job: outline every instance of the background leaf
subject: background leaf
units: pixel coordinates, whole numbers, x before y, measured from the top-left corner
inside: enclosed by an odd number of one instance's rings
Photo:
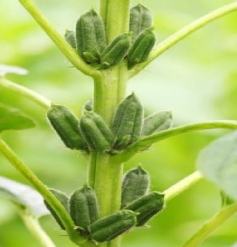
[[[213,182],[227,194],[236,200],[237,198],[237,189],[236,191],[237,185],[237,132],[235,131],[213,142],[208,146],[201,152],[197,161],[198,168],[207,178]]]
[[[30,209],[31,213],[37,217],[41,217],[49,214],[49,212],[45,206],[43,201],[43,197],[35,190],[30,187],[20,183],[11,180],[3,177],[0,177],[0,196],[9,199],[18,205],[22,206],[29,209]]]
[[[26,117],[16,109],[11,109],[0,106],[0,132],[7,130],[19,130],[31,128],[35,127],[35,125],[33,121],[27,117]]]

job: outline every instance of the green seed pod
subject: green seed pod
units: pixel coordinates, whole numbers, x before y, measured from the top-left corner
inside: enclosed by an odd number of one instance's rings
[[[124,207],[129,204],[143,196],[148,192],[150,182],[149,175],[141,166],[138,166],[138,167],[129,171],[125,176],[123,181],[122,192],[122,207]]]
[[[91,234],[91,238],[94,240],[98,242],[102,242],[109,241],[113,239],[132,228],[132,227],[136,225],[136,214],[133,212],[129,210],[121,210],[107,217],[101,219],[89,226],[89,230]]]
[[[65,37],[66,41],[75,49],[76,49],[76,43],[75,32],[73,31],[67,30],[64,37]]]
[[[134,41],[143,31],[147,29],[152,27],[153,23],[153,19],[152,14],[146,7],[141,4],[139,4],[130,9],[130,32],[134,33],[133,34],[132,40]]]
[[[69,198],[62,192],[54,189],[50,189],[50,190],[58,200],[64,207],[69,213]],[[45,200],[44,202],[45,204],[48,209],[51,213],[54,218],[63,230],[65,230],[65,228],[63,224],[55,212],[51,207]]]
[[[88,100],[85,104],[84,106],[84,110],[86,111],[90,111],[88,112],[93,111],[93,101],[92,100]]]
[[[71,149],[84,150],[86,150],[86,144],[83,139],[79,128],[79,122],[72,112],[67,108],[63,106],[59,105],[53,105],[50,109],[47,114],[47,116],[52,126],[60,137],[66,146]]]
[[[129,96],[119,105],[114,118],[112,125],[112,130],[115,135],[117,139],[115,146],[118,147],[121,145],[119,144],[124,142],[123,138],[127,136],[131,136],[129,143],[131,143],[135,141],[140,137],[141,133],[141,129],[143,121],[143,107],[140,102],[138,98],[136,97],[134,93],[133,94]]]
[[[140,214],[137,215],[137,226],[142,226],[147,222],[155,215],[161,211],[164,207],[164,195],[156,192],[153,192],[148,195],[144,196],[125,207],[125,209],[131,210]]]
[[[100,69],[105,69],[112,66],[115,66],[121,63],[124,58],[127,54],[129,50],[131,41],[131,34],[129,33],[127,34],[123,34],[119,36],[106,48],[102,54],[101,59],[102,64],[100,67]]]
[[[70,199],[70,214],[75,224],[80,227],[85,228],[97,220],[99,216],[99,212],[97,199],[94,191],[89,187],[86,186],[81,189],[76,190],[73,194]]]
[[[128,54],[128,68],[130,69],[134,67],[137,64],[144,62],[148,59],[149,55],[155,44],[156,40],[155,34],[154,33],[152,29],[148,29],[146,30],[140,34],[131,47]]]
[[[91,151],[106,151],[110,150],[112,145],[114,141],[114,136],[112,132],[109,128],[104,120],[97,114],[93,112],[84,112],[86,113],[82,116],[80,125],[83,136]]]
[[[103,52],[106,47],[106,38],[104,25],[102,20],[99,16],[94,10],[90,10],[81,16],[78,21],[76,27],[76,42],[77,50],[80,56],[85,59],[86,62],[90,63],[94,63],[99,62],[100,58],[100,54]]]
[[[147,136],[152,134],[155,133],[169,129],[172,125],[172,113],[169,111],[165,111],[161,112],[155,113],[151,115],[144,120],[144,124],[142,130],[142,134],[143,136]]]

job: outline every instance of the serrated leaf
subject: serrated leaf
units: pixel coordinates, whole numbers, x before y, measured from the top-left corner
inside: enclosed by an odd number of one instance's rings
[[[49,214],[49,212],[46,207],[44,203],[43,198],[37,191],[32,188],[28,186],[11,180],[3,177],[0,177],[0,196],[10,200],[19,205],[30,210],[35,217],[41,217]]]
[[[7,74],[11,74],[24,75],[28,74],[28,71],[25,69],[13,66],[11,66],[0,64],[0,76],[5,76]]]
[[[11,109],[0,106],[0,132],[8,130],[21,130],[35,127],[35,125],[33,121],[27,117],[25,116],[19,111],[15,109]]]
[[[215,184],[229,196],[236,200],[237,200],[237,140],[237,130],[215,141],[205,148],[200,154],[197,161],[197,165],[202,174],[211,181]]]

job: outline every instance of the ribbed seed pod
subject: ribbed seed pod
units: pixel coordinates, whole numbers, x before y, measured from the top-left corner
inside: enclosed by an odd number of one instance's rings
[[[76,43],[75,32],[73,31],[67,30],[64,37],[65,37],[66,41],[75,49],[76,49]]]
[[[106,48],[102,54],[101,59],[101,66],[98,68],[103,69],[104,69],[108,68],[112,66],[115,66],[121,63],[124,58],[127,54],[129,50],[131,42],[131,34],[129,33],[127,34],[123,34],[119,36]]]
[[[139,100],[134,93],[133,94],[129,96],[119,105],[114,118],[112,125],[112,130],[116,137],[117,138],[116,147],[120,147],[120,143],[123,143],[124,138],[128,136],[130,136],[131,137],[129,143],[131,143],[135,141],[140,138],[143,119],[143,107],[140,102]]]
[[[84,141],[79,128],[79,122],[72,112],[67,108],[63,106],[59,105],[53,105],[49,110],[47,113],[47,117],[49,120],[52,126],[60,137],[61,139],[68,148],[72,149],[83,150],[87,150],[86,144]]]
[[[78,21],[76,27],[76,42],[77,50],[80,56],[85,59],[86,62],[94,64],[94,63],[98,63],[100,60],[100,55],[104,50],[105,49],[107,44],[106,41],[105,30],[104,25],[102,20],[99,16],[94,10],[90,10],[81,16]]]
[[[134,67],[137,64],[144,62],[148,59],[150,53],[155,45],[156,39],[155,35],[152,29],[148,29],[146,30],[140,34],[131,47],[128,54],[128,68],[130,69]]]
[[[138,167],[129,171],[128,172],[125,176],[123,181],[122,192],[122,207],[124,207],[129,204],[143,196],[148,192],[150,181],[149,174],[140,166],[138,166]]]
[[[76,190],[73,194],[70,199],[70,214],[75,224],[80,227],[85,228],[87,227],[98,219],[99,215],[99,211],[97,199],[94,191],[89,187],[86,186],[81,189]]]
[[[140,214],[137,215],[137,226],[142,226],[147,222],[155,215],[161,211],[164,207],[164,195],[156,192],[153,192],[148,195],[144,196],[139,199],[138,199],[127,206],[126,205],[125,209],[131,210]]]
[[[106,151],[110,150],[114,141],[114,136],[112,132],[109,128],[104,120],[97,114],[93,112],[85,112],[81,119],[80,125],[82,134],[91,151]]]
[[[133,34],[132,40],[134,41],[143,31],[147,29],[152,27],[153,23],[153,19],[152,14],[149,9],[148,9],[144,6],[141,4],[139,4],[130,9],[130,32],[134,33]]]
[[[161,111],[163,112],[158,112],[153,114],[149,116],[144,120],[144,124],[142,130],[142,135],[145,136],[151,135],[151,134],[166,130],[170,128],[171,128],[173,120],[172,117],[172,113],[169,111]]]
[[[134,212],[127,210],[121,210],[107,217],[101,219],[89,226],[89,230],[91,234],[91,238],[96,241],[98,242],[102,242],[109,241],[113,239],[132,228],[132,227],[136,225],[136,215]]]
[[[54,189],[50,189],[50,190],[58,200],[64,207],[69,213],[69,198],[62,192]],[[65,230],[65,228],[63,224],[55,212],[51,207],[45,200],[44,202],[45,204],[48,209],[54,218],[63,230]]]

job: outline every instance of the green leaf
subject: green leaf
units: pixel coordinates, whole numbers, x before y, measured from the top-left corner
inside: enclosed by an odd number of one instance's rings
[[[197,163],[198,168],[202,173],[207,178],[215,184],[229,196],[236,200],[237,200],[237,140],[237,130],[217,140],[212,143],[201,152],[198,158]]]
[[[3,177],[0,177],[0,197],[3,197],[12,201],[21,207],[29,209],[32,213],[34,215],[37,217],[41,217],[49,214],[49,212],[46,207],[43,201],[43,197],[35,190],[30,187],[20,183],[11,180]]]
[[[22,113],[15,109],[11,109],[0,106],[0,132],[7,130],[21,130],[35,127],[35,125],[33,121],[27,117],[22,114]]]

